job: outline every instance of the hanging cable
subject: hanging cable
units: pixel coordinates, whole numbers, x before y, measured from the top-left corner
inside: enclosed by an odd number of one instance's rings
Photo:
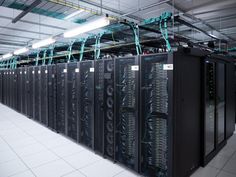
[[[101,38],[104,33],[99,33],[96,37],[95,47],[94,52],[95,56],[95,60],[98,60],[100,56],[101,44]]]
[[[38,51],[37,54],[36,59],[35,66],[38,66],[39,55],[40,51]]]
[[[43,56],[43,60],[42,65],[44,66],[46,62],[47,49],[45,50],[44,51]]]
[[[49,58],[48,65],[51,65],[53,60],[54,51],[54,47],[53,45],[50,51]]]
[[[80,60],[78,61],[82,61],[83,59],[84,50],[86,41],[87,41],[87,38],[83,39],[82,40],[80,51]]]

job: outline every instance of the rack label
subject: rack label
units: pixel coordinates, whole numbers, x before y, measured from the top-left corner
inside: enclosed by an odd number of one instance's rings
[[[139,66],[137,65],[133,65],[132,67],[131,65],[131,70],[134,71],[139,71]]]
[[[26,74],[28,72],[25,71],[24,73]]]
[[[173,70],[174,68],[173,64],[164,64],[163,66],[163,70]]]
[[[90,68],[90,72],[94,72],[94,68]]]
[[[42,71],[38,70],[38,74],[42,73],[40,72]]]
[[[67,73],[67,69],[64,69],[63,72],[66,73]]]
[[[49,73],[47,72],[49,71],[45,70],[45,74]]]
[[[79,73],[79,68],[76,68],[75,71],[77,73]]]
[[[32,71],[32,75],[33,74],[36,72]]]

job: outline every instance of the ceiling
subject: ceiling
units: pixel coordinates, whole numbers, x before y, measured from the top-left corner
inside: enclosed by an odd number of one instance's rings
[[[138,23],[148,18],[157,17],[162,13],[166,11],[170,11],[199,28],[223,40],[224,39],[228,41],[231,47],[236,45],[236,0],[149,0],[66,0],[41,0],[36,7],[32,8],[31,11],[15,23],[11,23],[20,13],[31,5],[36,0],[0,0],[0,54],[3,54],[14,51],[14,50],[43,39],[60,34],[67,30],[78,26],[82,23],[90,20],[101,14],[108,14],[113,17],[125,19]],[[170,31],[180,34],[189,38],[194,42],[202,42],[212,40],[212,38],[192,28],[182,25],[175,25],[175,22]],[[63,18],[80,9],[85,10],[74,18],[67,20]],[[62,40],[61,42],[66,42]]]

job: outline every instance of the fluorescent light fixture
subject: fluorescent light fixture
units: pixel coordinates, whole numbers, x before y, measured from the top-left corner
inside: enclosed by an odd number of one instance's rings
[[[85,11],[81,9],[81,10],[75,12],[69,15],[64,18],[66,20],[71,18]]]
[[[214,38],[218,38],[218,37],[212,34],[209,34],[210,36]]]
[[[52,44],[56,42],[56,40],[52,38],[47,38],[49,39],[42,40],[32,45],[32,48],[35,49],[45,46]]]
[[[96,20],[86,23],[74,29],[67,31],[64,33],[64,37],[67,38],[73,37],[86,32],[90,31],[106,26],[110,24],[110,20],[108,18],[104,17],[103,17],[101,18],[100,18]]]
[[[14,50],[14,55],[17,55],[25,53],[29,51],[29,49],[25,47],[20,49],[19,49],[15,51]]]
[[[4,55],[3,54],[2,58],[5,59],[12,57],[14,55],[12,53],[8,53]]]

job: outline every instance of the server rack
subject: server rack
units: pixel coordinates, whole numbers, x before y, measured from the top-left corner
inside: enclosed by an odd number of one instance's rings
[[[209,58],[206,58],[204,62],[204,83],[203,92],[204,97],[203,101],[204,109],[203,107],[204,115],[204,121],[203,152],[203,167],[212,159],[226,143],[226,124],[225,126],[226,120],[226,91],[225,93],[226,85],[225,75],[226,71],[226,65],[225,61],[217,60],[213,57]]]
[[[57,107],[57,90],[56,73],[56,65],[49,65],[47,66],[48,74],[48,125],[51,129],[56,130],[56,125]]]
[[[140,118],[141,122],[140,127],[140,162],[139,166],[140,172],[146,176],[156,176],[179,177],[183,177],[190,176],[192,172],[200,166],[200,156],[201,150],[200,146],[201,138],[201,83],[201,51],[196,51],[193,49],[187,51],[179,49],[179,51],[172,54],[162,54],[144,55],[140,57],[140,68],[141,72],[140,89]]]
[[[67,105],[67,83],[67,64],[63,63],[62,64],[58,64],[56,65],[57,71],[56,69],[57,79],[57,110],[56,125],[56,131],[62,133],[66,135],[67,133]]]
[[[236,79],[234,74],[235,70],[234,62],[228,61],[226,65],[226,138],[228,138],[232,136],[235,130],[235,110],[236,112],[235,105],[236,107],[235,91],[236,87],[234,83],[236,82]]]
[[[79,105],[79,117],[80,115],[79,124],[79,142],[85,145],[90,148],[94,149],[94,61],[88,61],[90,60],[86,61],[83,61],[79,63],[79,100],[80,100]]]
[[[115,145],[114,140],[114,84],[114,60],[112,59],[106,59],[102,60],[99,60],[95,62],[95,128],[95,138],[94,136],[95,142],[94,147],[95,151],[100,153],[104,156],[113,160],[114,160]]]
[[[35,66],[34,69],[34,75],[33,73],[34,77],[34,118],[35,120],[40,122],[41,120],[41,68],[37,66]]]
[[[22,113],[25,115],[27,115],[27,98],[28,94],[27,89],[27,73],[28,75],[27,70],[27,68],[25,67],[23,68],[22,69]]]
[[[66,107],[67,105],[67,136],[77,141],[79,140],[78,135],[78,93],[78,81],[79,67],[78,63],[68,63],[67,66],[68,71],[67,74],[67,99],[68,101]]]
[[[40,67],[41,71],[41,85],[40,83],[41,89],[40,88],[41,95],[41,123],[47,126],[48,126],[48,73],[47,66],[42,66]]]
[[[29,92],[28,95],[29,95],[28,99],[27,103],[28,101],[28,117],[30,118],[34,118],[34,114],[35,110],[34,112],[35,107],[34,100],[34,67],[32,66],[31,65],[28,69],[28,80],[29,78],[28,91]]]
[[[138,152],[139,132],[138,134],[139,126],[139,111],[138,113],[139,105],[139,70],[138,72],[139,67],[138,58],[136,57],[128,57],[126,58],[119,58],[115,59],[115,120],[115,160],[136,171],[138,171],[138,163],[139,159]]]
[[[13,70],[13,107],[16,111],[17,109],[17,88],[18,90],[17,85],[17,75],[16,70]]]
[[[17,89],[18,87],[17,92],[17,111],[21,113],[22,111],[22,70],[23,69],[19,68],[17,70],[16,68],[17,76]]]
[[[31,87],[30,85],[33,83],[30,83],[30,74],[31,74],[28,66],[26,69],[25,67],[25,73],[26,71],[25,76],[25,92],[26,96],[25,99],[26,109],[26,113],[27,117],[31,118],[30,117],[30,110],[31,112],[30,108],[31,108],[30,102],[31,96],[30,98],[31,94],[30,95],[31,89],[30,91]]]

